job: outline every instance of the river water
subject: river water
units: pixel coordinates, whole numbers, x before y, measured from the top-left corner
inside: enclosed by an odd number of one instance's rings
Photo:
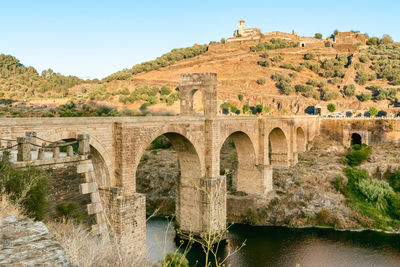
[[[245,246],[227,260],[227,264],[233,266],[277,266],[281,267],[288,266],[292,267],[301,266],[400,266],[400,235],[387,234],[369,231],[358,232],[336,231],[330,229],[308,228],[296,229],[281,227],[256,227],[238,224],[230,227],[227,242],[220,250],[220,254],[223,258],[228,253],[245,242]],[[149,261],[156,262],[163,258],[165,254],[176,251],[177,245],[174,240],[175,232],[169,225],[167,220],[163,218],[152,218],[147,224],[147,256]],[[191,266],[204,266],[204,258],[200,247],[193,246],[187,256]]]

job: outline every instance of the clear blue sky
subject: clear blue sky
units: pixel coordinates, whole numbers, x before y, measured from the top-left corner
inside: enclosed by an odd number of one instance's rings
[[[341,31],[356,30],[380,37],[384,34],[390,34],[396,41],[400,41],[400,22],[399,17],[400,1],[394,0],[371,1],[367,0],[303,1],[285,1],[281,0],[267,1],[216,1],[205,0],[201,1],[122,1],[118,0],[108,1],[71,0],[67,1],[46,1],[0,0],[0,53],[11,54],[20,59],[23,64],[33,66],[39,71],[50,67],[55,71],[67,75],[75,75],[80,77],[101,78],[124,68],[129,68],[138,63],[153,59],[174,48],[190,46],[196,43],[200,44],[230,36],[237,27],[237,21],[242,18],[246,21],[246,27],[259,27],[262,32],[279,31],[290,32],[294,30],[301,35],[310,36],[320,31],[325,37],[337,28]]]

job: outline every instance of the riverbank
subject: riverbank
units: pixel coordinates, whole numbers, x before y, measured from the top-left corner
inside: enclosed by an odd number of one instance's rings
[[[226,245],[220,247],[218,255],[222,257],[245,242],[245,246],[227,260],[226,264],[232,266],[294,266],[298,265],[304,266],[397,266],[400,259],[400,236],[368,231],[359,232],[337,231],[325,228],[290,228],[279,226],[252,226],[240,224],[230,226]],[[171,253],[177,250],[177,245],[174,240],[174,233],[168,226],[168,222],[161,218],[152,218],[147,224],[147,253],[149,261],[156,262],[167,253]],[[195,246],[190,249],[187,255],[190,266],[202,266],[203,256],[201,249]]]
[[[236,174],[237,161],[235,147],[228,141],[221,149],[221,169],[227,176],[228,193],[227,206],[228,222],[260,225],[298,227],[329,227],[339,230],[357,231],[366,229],[371,230],[399,233],[400,225],[395,222],[389,226],[379,225],[379,221],[368,216],[352,204],[341,191],[337,183],[340,179],[342,187],[347,184],[347,178],[344,172],[345,165],[341,159],[348,151],[339,142],[322,137],[317,137],[311,150],[299,155],[299,161],[294,167],[280,168],[275,168],[273,174],[274,190],[266,196],[261,198],[234,191],[231,185],[231,180]],[[170,149],[149,150],[144,154],[145,161],[141,161],[137,174],[139,192],[146,193],[147,199],[147,212],[151,213],[158,209],[158,203],[163,203],[157,214],[170,215],[174,214],[176,182],[179,176],[178,162],[174,151]],[[372,152],[367,161],[361,164],[358,168],[366,171],[369,176],[378,180],[385,180],[385,172],[389,170],[393,171],[400,168],[400,146],[393,144],[383,144],[372,148]]]

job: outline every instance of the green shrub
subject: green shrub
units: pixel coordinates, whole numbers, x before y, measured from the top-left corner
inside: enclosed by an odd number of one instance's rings
[[[309,85],[314,86],[312,87],[317,87],[319,85],[319,81],[315,79],[312,79],[308,80],[306,84]]]
[[[79,209],[79,205],[74,203],[61,203],[57,205],[57,210],[61,216],[65,219],[66,222],[68,222],[68,220],[73,219],[79,224],[82,219],[83,215],[78,211]]]
[[[232,105],[231,104],[230,110],[232,113],[236,113],[238,109],[237,108],[236,106]]]
[[[150,148],[153,150],[158,149],[167,149],[171,147],[172,145],[168,138],[163,135],[161,135],[159,136],[151,142]]]
[[[354,84],[351,84],[344,87],[344,92],[345,96],[350,97],[355,95],[356,88]]]
[[[239,101],[242,101],[243,100],[243,96],[244,95],[240,94],[238,96]]]
[[[372,37],[367,40],[366,44],[371,46],[373,45],[377,46],[375,45],[379,45],[380,41],[378,37]]]
[[[332,103],[329,103],[327,106],[328,111],[330,112],[334,112],[336,110],[336,106]]]
[[[321,99],[325,101],[336,100],[339,96],[339,94],[338,93],[334,91],[330,91],[327,87],[324,87],[320,89],[321,93]]]
[[[316,55],[312,53],[308,53],[304,55],[304,59],[309,60],[315,59],[316,57]]]
[[[286,95],[290,95],[291,93],[295,92],[295,90],[291,85],[291,84],[285,81],[280,81],[282,82],[278,82],[276,85],[281,91],[282,93]]]
[[[355,79],[356,83],[360,85],[364,85],[368,82],[369,78],[368,74],[366,72],[362,71],[360,72],[359,72]]]
[[[363,196],[364,196],[366,200],[370,202],[375,203],[377,209],[381,211],[386,211],[389,206],[388,201],[394,193],[393,189],[390,186],[387,182],[383,180],[371,179],[362,179],[358,181],[358,189]]]
[[[243,113],[244,114],[248,114],[250,110],[250,106],[248,104],[244,104],[246,105],[243,105],[242,109]]]
[[[255,107],[255,109],[257,113],[261,113],[263,110],[263,105],[259,104],[258,103]]]
[[[395,190],[393,191],[400,192],[400,170],[397,171],[392,173],[391,173],[389,178],[389,182],[390,186]]]
[[[398,193],[396,193],[391,196],[389,200],[389,211],[392,217],[397,218],[395,219],[400,219],[400,194]]]
[[[270,60],[260,60],[262,61],[258,61],[257,64],[261,66],[266,67],[270,66],[271,62]]]
[[[189,266],[189,262],[185,256],[186,255],[176,252],[174,253],[168,253],[163,260],[160,261],[161,266],[164,267],[187,267]]]
[[[373,107],[370,107],[368,112],[369,112],[370,115],[374,117],[379,113],[377,112],[379,112],[377,108]]]
[[[179,100],[179,93],[173,93],[175,94],[170,94],[167,99],[167,106],[169,106],[173,105],[175,101]]]
[[[270,106],[269,106],[264,106],[263,109],[264,113],[268,114],[269,112],[270,114],[271,108]]]
[[[298,47],[299,45],[299,43],[295,42],[287,42],[286,40],[277,38],[274,38],[267,42],[260,43],[255,46],[250,47],[250,51],[255,52],[267,50],[271,50],[278,49],[293,47]]]
[[[162,86],[160,90],[160,94],[163,95],[168,95],[172,92],[170,88],[166,86]]]
[[[372,94],[370,93],[361,93],[358,97],[359,100],[363,102],[368,101],[372,99]]]
[[[294,87],[297,93],[298,92],[305,93],[311,91],[313,91],[313,87],[310,85],[295,85],[295,87]]]
[[[365,54],[363,55],[361,55],[359,59],[360,62],[363,63],[367,63],[371,60],[369,60],[369,56]]]
[[[224,102],[224,103],[220,105],[222,106],[220,106],[222,110],[226,113],[228,113],[231,107],[231,104],[228,102]]]
[[[371,152],[372,148],[364,144],[360,145],[355,145],[353,146],[353,150],[346,155],[344,161],[350,166],[355,166],[360,165],[363,161],[367,160]]]
[[[317,39],[322,39],[323,35],[320,33],[315,33],[314,37]]]
[[[292,65],[294,64],[288,63],[285,63],[279,67],[281,68],[293,70],[297,69]]]
[[[268,52],[264,52],[260,54],[260,57],[263,58],[268,58],[269,57],[269,53]]]
[[[266,83],[266,79],[262,78],[261,78],[256,81],[258,85],[262,85]]]
[[[0,193],[2,190],[12,195],[12,200],[22,204],[29,216],[31,216],[37,220],[43,220],[46,214],[45,209],[47,205],[47,200],[48,178],[45,172],[35,167],[30,167],[24,170],[14,168],[6,161],[2,161],[0,164]]]
[[[343,184],[343,177],[341,176],[336,176],[333,181],[333,184],[336,190],[336,191],[340,192],[342,190]]]

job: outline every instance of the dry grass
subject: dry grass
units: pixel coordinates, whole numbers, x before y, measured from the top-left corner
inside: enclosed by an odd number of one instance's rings
[[[9,216],[12,216],[20,218],[25,217],[23,208],[15,204],[11,201],[10,195],[0,192],[0,220]]]
[[[69,257],[72,264],[81,267],[114,266],[112,267],[146,266],[146,263],[140,264],[137,263],[137,257],[130,248],[129,244],[133,244],[135,241],[132,236],[126,235],[120,243],[113,239],[107,239],[97,235],[92,234],[85,226],[72,223],[71,221],[65,222],[47,221],[46,225],[63,248],[65,252]],[[13,216],[17,218],[22,218],[26,217],[23,208],[11,201],[10,195],[4,193],[0,193],[0,220],[9,216]]]
[[[129,248],[129,244],[133,244],[135,240],[127,235],[124,236],[123,242],[117,242],[116,240],[112,239],[103,238],[100,236],[92,234],[85,226],[75,224],[69,221],[70,222],[49,222],[46,224],[49,229],[63,248],[65,252],[69,257],[72,264],[82,267],[107,266],[121,266],[125,267],[132,266],[146,266],[146,262],[138,265],[136,255]]]

